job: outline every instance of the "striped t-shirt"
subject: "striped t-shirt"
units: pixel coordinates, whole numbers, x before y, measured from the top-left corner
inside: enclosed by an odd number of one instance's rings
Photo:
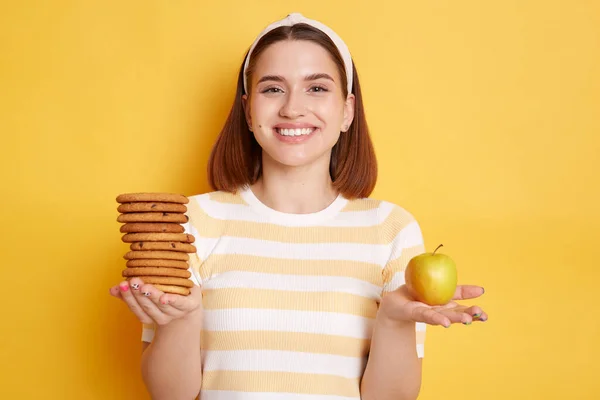
[[[348,200],[341,195],[324,210],[310,214],[291,214],[279,212],[264,205],[249,188],[236,193],[214,192],[189,197],[187,232],[194,235],[197,253],[190,255],[191,279],[203,289],[204,320],[201,333],[202,372],[201,400],[347,400],[360,398],[360,381],[366,365],[373,325],[382,295],[404,283],[404,269],[411,257],[424,252],[423,238],[418,224],[409,212],[389,202],[370,199]],[[415,352],[423,358],[425,325],[418,323]],[[151,342],[154,328],[144,325],[142,340]]]

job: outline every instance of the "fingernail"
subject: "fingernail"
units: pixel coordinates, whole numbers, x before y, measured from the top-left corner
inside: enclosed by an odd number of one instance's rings
[[[463,322],[464,325],[469,325],[473,322]]]
[[[475,318],[479,318],[481,315],[481,313],[476,313],[478,314],[474,314],[473,317]]]
[[[146,296],[150,296],[150,293],[148,292],[143,292],[143,295]]]
[[[482,286],[482,294],[485,293],[485,290]]]
[[[125,285],[121,285],[123,286],[120,286],[120,289],[124,292],[128,291],[129,290],[129,286]]]
[[[139,288],[139,284],[134,283],[134,284],[131,285],[131,286],[134,290],[138,290]]]
[[[482,322],[484,322],[488,319],[486,318],[481,318],[480,321]]]

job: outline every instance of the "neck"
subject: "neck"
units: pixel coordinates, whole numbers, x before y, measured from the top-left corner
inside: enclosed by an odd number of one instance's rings
[[[308,166],[296,167],[283,166],[263,155],[262,175],[259,179],[251,188],[256,197],[265,205],[277,211],[294,214],[305,214],[318,212],[326,208],[334,201],[338,194],[333,186],[329,172],[329,160],[328,156],[325,162],[317,162]]]

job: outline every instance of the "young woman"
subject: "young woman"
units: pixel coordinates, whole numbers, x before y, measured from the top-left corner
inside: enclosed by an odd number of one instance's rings
[[[395,204],[368,198],[376,182],[376,161],[367,127],[357,72],[345,43],[329,28],[299,14],[292,14],[266,28],[255,40],[240,70],[235,100],[227,121],[214,146],[209,165],[209,179],[214,192],[189,197],[187,232],[195,235],[197,251],[189,262],[195,286],[188,297],[166,294],[136,278],[111,288],[111,294],[123,300],[144,325],[142,375],[153,399],[192,399],[199,395],[202,400],[276,400],[415,399],[420,391],[425,326],[484,321],[488,317],[478,306],[462,307],[453,302],[441,307],[431,307],[413,300],[403,284],[404,270],[410,258],[426,251],[420,229],[412,214]],[[483,294],[483,287],[459,286],[454,299],[474,298]]]

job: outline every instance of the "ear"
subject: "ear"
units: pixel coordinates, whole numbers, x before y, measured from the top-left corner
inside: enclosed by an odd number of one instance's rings
[[[242,95],[242,104],[245,116],[249,129],[252,130],[252,125],[250,105],[249,99],[247,94]]]
[[[354,118],[355,102],[355,98],[354,94],[350,93],[348,95],[344,105],[344,114],[341,131],[346,133],[352,123]]]

